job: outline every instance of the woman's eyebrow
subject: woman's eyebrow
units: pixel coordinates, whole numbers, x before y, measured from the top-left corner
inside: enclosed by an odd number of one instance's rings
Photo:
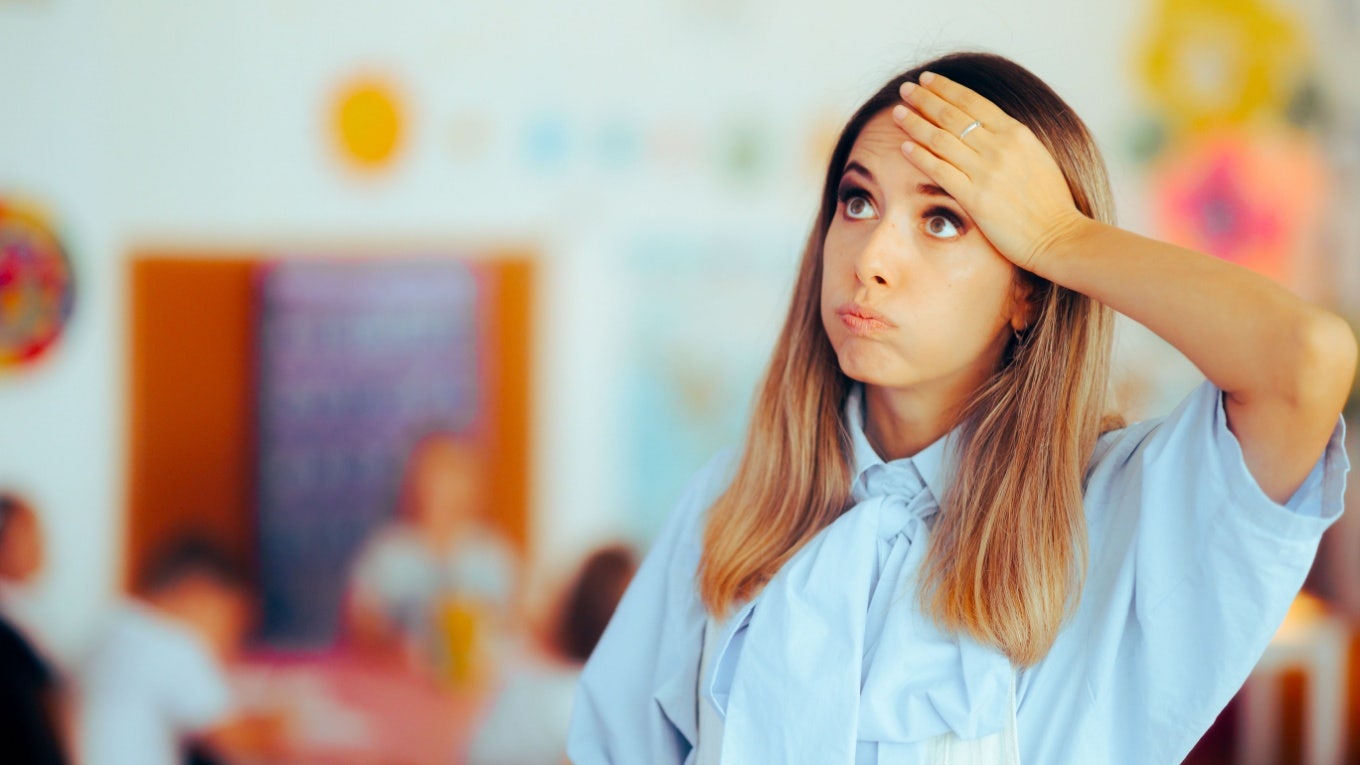
[[[856,172],[865,176],[870,182],[877,183],[873,173],[857,161],[851,160],[844,167],[842,173],[842,177],[852,172]]]
[[[953,200],[953,196],[940,187],[934,184],[923,183],[917,185],[916,192],[918,195],[929,196],[938,196],[947,198]]]
[[[916,186],[915,193],[922,196],[938,196],[953,199],[952,195],[937,185],[928,183],[921,183]],[[864,175],[871,182],[878,184],[872,173],[864,166],[858,162],[852,160],[845,165],[841,176],[854,172]]]

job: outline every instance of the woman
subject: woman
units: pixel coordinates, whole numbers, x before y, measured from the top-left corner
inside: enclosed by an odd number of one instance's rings
[[[488,677],[492,644],[510,629],[517,562],[509,544],[486,523],[483,458],[479,447],[471,439],[450,431],[434,430],[417,440],[410,452],[401,481],[397,518],[382,528],[361,548],[353,568],[347,608],[350,637],[366,651],[402,655],[415,670],[437,669],[455,684],[472,684]]]
[[[958,52],[894,77],[851,117],[834,150],[788,314],[757,400],[744,451],[719,455],[696,477],[641,568],[582,676],[568,752],[576,763],[1179,763],[1245,679],[1302,583],[1322,533],[1340,515],[1346,471],[1341,410],[1356,366],[1356,340],[1343,321],[1244,268],[1115,228],[1110,190],[1096,144],[1069,106],[1029,71],[997,55]],[[1166,417],[1126,426],[1105,415],[1113,309],[1146,325],[1187,355],[1208,377]]]

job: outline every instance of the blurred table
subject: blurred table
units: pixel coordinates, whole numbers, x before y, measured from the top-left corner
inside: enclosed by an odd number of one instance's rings
[[[396,664],[341,649],[306,653],[254,652],[232,665],[231,678],[244,712],[279,712],[287,715],[287,741],[281,756],[267,760],[268,765],[445,765],[461,762],[474,728],[490,698],[487,688],[453,691]]]

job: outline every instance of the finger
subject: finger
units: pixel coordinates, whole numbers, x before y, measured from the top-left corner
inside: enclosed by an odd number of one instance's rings
[[[962,205],[964,190],[968,188],[969,178],[958,168],[931,152],[929,148],[908,140],[902,145],[902,150],[907,159],[911,162]]]
[[[930,149],[934,155],[949,162],[966,175],[971,175],[979,159],[978,153],[971,147],[965,144],[954,134],[940,127],[916,112],[900,105],[893,110],[893,117],[913,141]],[[976,131],[969,136],[975,135]]]
[[[927,88],[919,86],[911,82],[904,82],[901,87],[902,96],[907,106],[926,117],[936,125],[955,136],[959,135],[975,118],[942,98]],[[976,137],[979,132],[985,129],[984,125],[973,130],[969,135]]]
[[[1004,126],[1008,126],[1016,121],[989,100],[963,85],[953,81],[943,75],[925,71],[921,76],[921,87],[930,91],[967,114],[980,121],[994,132]]]

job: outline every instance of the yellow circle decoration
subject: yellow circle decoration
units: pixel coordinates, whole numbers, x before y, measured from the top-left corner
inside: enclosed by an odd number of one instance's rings
[[[352,83],[341,90],[335,103],[334,116],[336,133],[341,149],[347,158],[364,169],[377,169],[389,163],[400,146],[403,130],[403,116],[399,100],[390,86],[383,82],[369,79]]]
[[[1152,97],[1160,103],[1174,122],[1196,129],[1217,125],[1240,123],[1263,111],[1284,117],[1293,89],[1309,64],[1307,48],[1298,24],[1261,0],[1161,0],[1151,39],[1141,54],[1140,69]]]

